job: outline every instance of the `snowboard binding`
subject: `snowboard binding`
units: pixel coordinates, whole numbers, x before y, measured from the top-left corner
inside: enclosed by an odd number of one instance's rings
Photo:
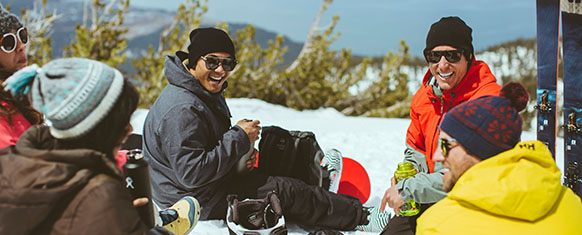
[[[568,116],[568,123],[561,126],[570,134],[579,134],[581,131],[580,123],[577,122],[577,119],[576,114],[573,110]]]
[[[537,102],[539,103],[535,105],[534,108],[540,110],[540,112],[548,114],[546,113],[548,113],[552,112],[553,108],[551,103],[549,101],[548,97],[548,93],[547,91],[543,91],[543,93],[540,98],[541,98],[541,101]]]

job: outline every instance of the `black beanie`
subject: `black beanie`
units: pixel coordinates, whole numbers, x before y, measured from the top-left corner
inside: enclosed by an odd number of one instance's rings
[[[473,59],[472,55],[474,50],[472,44],[472,30],[463,20],[456,16],[442,17],[438,22],[432,24],[428,33],[426,40],[426,47],[423,52],[431,50],[437,46],[444,45],[448,45],[459,49],[463,49],[465,57],[470,63]]]
[[[188,57],[189,61],[188,68],[195,68],[197,62],[200,57],[213,52],[225,52],[230,54],[232,58],[236,60],[234,44],[228,34],[224,31],[219,29],[213,28],[198,28],[191,31],[190,36],[190,44],[188,47]]]

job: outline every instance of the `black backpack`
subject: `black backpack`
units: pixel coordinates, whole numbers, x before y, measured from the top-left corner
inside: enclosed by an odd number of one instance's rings
[[[259,144],[259,162],[257,171],[264,174],[272,176],[285,176],[299,179],[308,184],[323,187],[329,187],[329,174],[319,165],[324,155],[316,140],[314,133],[307,131],[289,131],[277,126],[267,126],[262,128],[261,138]]]

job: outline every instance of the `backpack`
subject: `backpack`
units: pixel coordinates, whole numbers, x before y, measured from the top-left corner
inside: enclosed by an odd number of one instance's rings
[[[308,184],[323,187],[329,187],[329,175],[320,165],[324,155],[316,140],[314,133],[307,131],[289,131],[277,126],[267,126],[262,128],[262,132],[259,147],[258,167],[255,171],[271,176],[284,176],[299,179]]]

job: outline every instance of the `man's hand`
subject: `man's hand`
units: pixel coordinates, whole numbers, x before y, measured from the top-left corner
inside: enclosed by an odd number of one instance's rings
[[[133,206],[135,207],[139,207],[147,204],[149,201],[147,197],[142,197],[144,198],[138,198],[134,200],[133,201]]]
[[[396,216],[400,216],[399,211],[401,206],[405,203],[399,193],[396,187],[394,178],[391,178],[391,187],[385,191],[385,193],[382,199],[381,204],[380,211],[384,211],[386,204],[395,211],[396,215]]]
[[[257,159],[258,151],[251,146],[253,149],[253,153],[252,153],[250,158],[246,161],[246,168],[250,170],[248,171],[252,171],[254,168],[254,164],[256,163]]]
[[[261,121],[255,120],[250,120],[244,119],[237,122],[237,125],[243,129],[247,135],[250,141],[250,143],[254,143],[255,141],[259,139],[260,132],[261,128],[259,125]]]

